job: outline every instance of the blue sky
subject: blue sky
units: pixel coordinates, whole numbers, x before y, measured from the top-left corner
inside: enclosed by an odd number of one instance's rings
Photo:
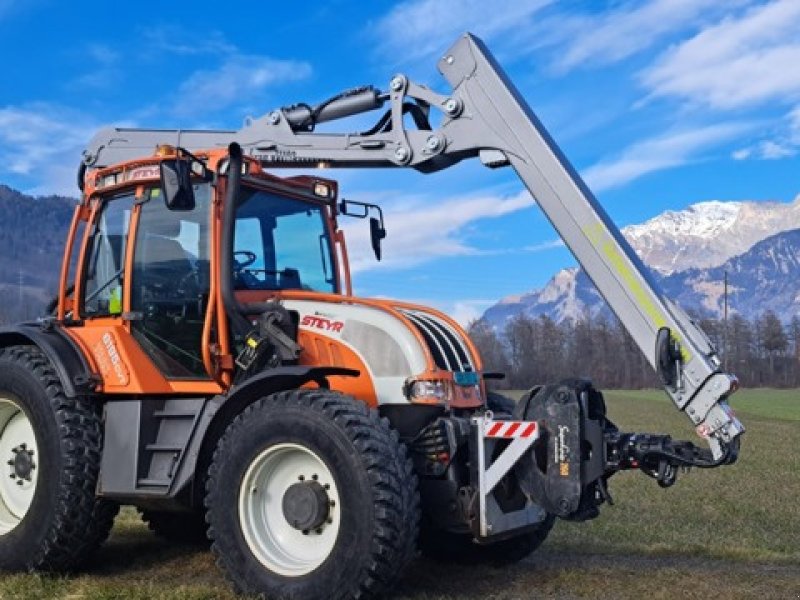
[[[620,227],[703,200],[792,200],[800,191],[800,1],[759,2],[744,0],[656,0],[597,2],[530,0],[409,0],[404,2],[214,3],[139,2],[126,6],[108,2],[0,1],[0,54],[5,58],[0,86],[0,181],[25,192],[76,194],[74,178],[82,147],[97,128],[109,124],[156,127],[238,127],[245,117],[298,101],[317,102],[345,88],[371,83],[385,90],[390,76],[400,71],[445,93],[447,87],[434,68],[437,57],[466,29],[483,37],[534,109]],[[386,210],[388,235],[382,264],[371,259],[363,221],[349,224],[357,293],[404,298],[434,304],[466,320],[499,298],[543,285],[555,271],[574,262],[510,170],[489,171],[478,164],[464,164],[431,177],[405,171],[335,172],[345,197],[380,202]]]

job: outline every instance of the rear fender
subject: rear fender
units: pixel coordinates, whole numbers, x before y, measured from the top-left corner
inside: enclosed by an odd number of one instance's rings
[[[48,322],[40,323],[34,322],[19,324],[7,327],[0,328],[0,348],[18,345],[33,345],[39,348],[49,359],[61,381],[66,396],[72,397],[94,393],[97,380],[83,354],[71,338],[65,333],[60,325]]]

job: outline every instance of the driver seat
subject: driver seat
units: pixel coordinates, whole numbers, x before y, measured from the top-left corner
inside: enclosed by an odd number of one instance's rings
[[[182,299],[191,296],[188,289],[179,290],[178,285],[189,280],[194,272],[193,265],[183,247],[177,239],[181,232],[181,222],[177,215],[167,215],[142,212],[140,228],[145,233],[140,252],[134,257],[135,271],[140,275],[139,284],[140,293],[163,299]]]

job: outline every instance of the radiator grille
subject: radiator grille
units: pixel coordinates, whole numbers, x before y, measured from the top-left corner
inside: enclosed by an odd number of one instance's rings
[[[453,372],[475,371],[475,365],[467,347],[461,335],[451,326],[442,320],[428,313],[420,311],[405,309],[397,309],[411,321],[423,337],[433,357],[435,363],[438,368]]]

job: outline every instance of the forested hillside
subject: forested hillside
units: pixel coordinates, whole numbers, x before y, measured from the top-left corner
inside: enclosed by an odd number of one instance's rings
[[[504,328],[499,331],[484,320],[474,321],[469,328],[469,333],[481,352],[485,370],[506,373],[500,387],[523,389],[569,377],[580,376],[591,378],[600,388],[625,389],[659,386],[656,375],[642,353],[618,321],[607,317],[602,313],[592,315],[587,312],[582,318],[557,323],[546,315],[532,317],[521,313],[508,320]],[[735,313],[727,322],[716,318],[704,318],[697,321],[720,352],[728,370],[737,376],[745,387],[800,387],[800,317],[795,316],[787,325],[772,311],[766,311],[750,321]]]
[[[60,268],[60,260],[67,230],[72,216],[75,200],[59,196],[37,197],[28,196],[0,184],[0,322],[4,322],[33,318],[41,313],[43,307],[55,291]]]

